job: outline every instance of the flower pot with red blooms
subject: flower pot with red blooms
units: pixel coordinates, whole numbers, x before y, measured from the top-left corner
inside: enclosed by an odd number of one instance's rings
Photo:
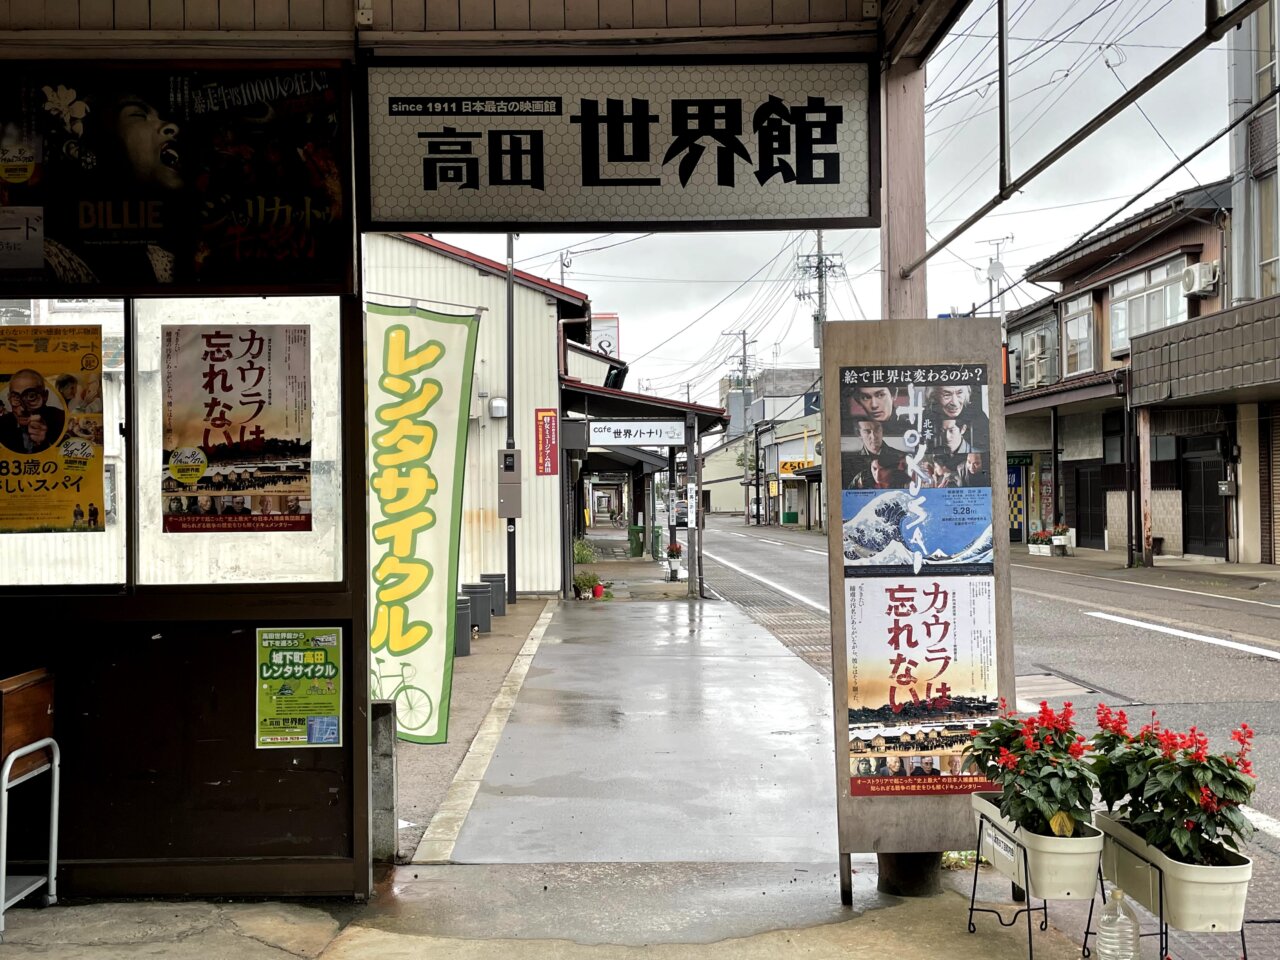
[[[992,825],[982,824],[982,854],[996,869],[1034,897],[1047,900],[1092,899],[1096,886],[1096,877],[1103,841],[1102,834],[1089,823],[1096,776],[1084,756],[1090,745],[1074,728],[1072,704],[1068,703],[1058,713],[1042,702],[1039,712],[1021,720],[1003,707],[1000,716],[974,737],[968,749],[978,767],[1000,788],[999,793],[972,793],[971,804],[976,820],[987,819]]]
[[[680,567],[682,552],[683,548],[681,542],[673,540],[666,548],[666,557],[671,581],[677,580]]]
[[[1256,785],[1250,758],[1254,733],[1245,723],[1231,735],[1238,749],[1222,754],[1210,754],[1207,737],[1194,727],[1184,734],[1161,727],[1156,717],[1136,734],[1130,734],[1125,713],[1098,706],[1099,733],[1094,737],[1094,764],[1107,814],[1098,814],[1096,822],[1105,835],[1103,862],[1104,875],[1154,914],[1162,912],[1168,925],[1189,932],[1232,932],[1241,930],[1253,862],[1237,849],[1253,832],[1240,807],[1249,800]]]
[[[1053,535],[1051,531],[1047,530],[1039,530],[1031,533],[1028,538],[1029,552],[1034,555],[1051,555],[1053,543]]]

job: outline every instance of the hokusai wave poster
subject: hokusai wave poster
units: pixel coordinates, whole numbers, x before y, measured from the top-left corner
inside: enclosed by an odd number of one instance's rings
[[[184,69],[156,66],[90,66],[70,61],[33,64],[0,72],[0,285],[73,290],[80,295],[197,289],[203,292],[288,288],[292,291],[338,292],[349,287],[351,252],[345,85],[340,70],[252,67]]]

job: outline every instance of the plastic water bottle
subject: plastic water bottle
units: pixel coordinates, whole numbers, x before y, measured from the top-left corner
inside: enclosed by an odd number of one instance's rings
[[[1140,928],[1137,916],[1121,889],[1115,888],[1100,914],[1095,952],[1098,960],[1140,960]]]

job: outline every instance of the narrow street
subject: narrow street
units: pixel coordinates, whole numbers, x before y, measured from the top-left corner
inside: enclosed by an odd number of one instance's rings
[[[1258,829],[1251,854],[1256,862],[1248,916],[1268,920],[1280,918],[1280,786],[1274,774],[1280,764],[1280,583],[1225,576],[1168,575],[1163,567],[1143,572],[1139,583],[1120,579],[1100,564],[1097,573],[1033,563],[1016,551],[1012,565],[1018,709],[1031,710],[1041,700],[1074,702],[1083,733],[1093,733],[1093,713],[1098,702],[1124,708],[1139,726],[1155,710],[1163,725],[1184,730],[1192,724],[1207,732],[1216,750],[1230,747],[1229,733],[1244,720],[1257,730],[1256,765],[1260,782],[1249,813]],[[742,518],[712,517],[705,534],[706,579],[709,590],[742,607],[796,653],[829,678],[830,666],[826,539],[816,532],[744,525]],[[1239,942],[1204,936],[1175,940],[1175,957],[1239,956]],[[1280,956],[1280,926],[1270,924],[1249,926],[1250,956]]]

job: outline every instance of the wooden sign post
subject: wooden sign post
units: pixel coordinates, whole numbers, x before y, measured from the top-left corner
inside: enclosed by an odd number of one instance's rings
[[[828,500],[834,715],[842,899],[852,901],[850,853],[880,853],[882,890],[887,873],[920,859],[893,857],[972,848],[975,834],[967,794],[990,786],[963,755],[973,731],[997,715],[1000,697],[1013,698],[1013,677],[1006,462],[999,329],[996,320],[964,319],[827,323],[823,338],[825,487]]]

